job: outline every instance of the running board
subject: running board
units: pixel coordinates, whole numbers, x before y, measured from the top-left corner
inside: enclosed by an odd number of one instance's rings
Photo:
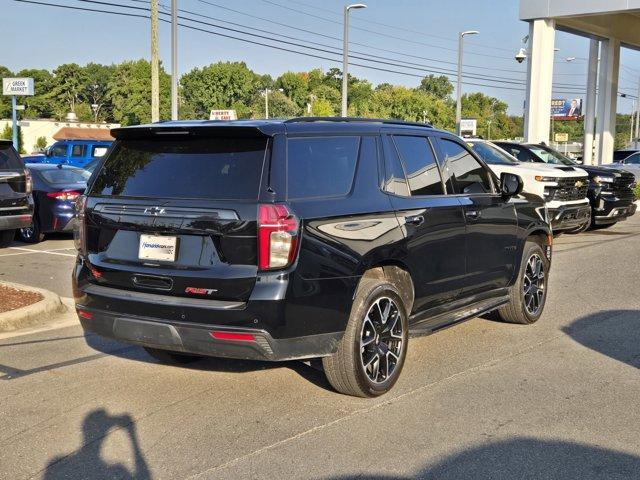
[[[477,302],[455,311],[441,314],[435,316],[421,321],[409,329],[409,337],[415,337],[428,335],[437,331],[463,322],[492,311],[509,302],[509,296],[503,296],[501,297],[488,299]]]

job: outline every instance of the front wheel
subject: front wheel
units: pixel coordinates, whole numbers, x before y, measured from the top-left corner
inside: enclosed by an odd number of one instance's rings
[[[549,263],[541,245],[529,239],[525,244],[520,270],[517,281],[509,289],[509,302],[498,310],[498,314],[503,321],[520,324],[532,324],[540,318],[546,303]]]
[[[390,390],[398,379],[405,360],[408,337],[408,326],[406,309],[396,287],[384,280],[376,279],[364,279],[360,283],[345,332],[336,352],[332,356],[323,358],[324,371],[331,385],[340,393],[362,397],[373,397],[381,395]]]
[[[32,224],[28,227],[22,228],[17,231],[17,236],[19,240],[25,243],[35,244],[40,242],[44,239],[44,235],[41,231],[37,221],[34,220]]]

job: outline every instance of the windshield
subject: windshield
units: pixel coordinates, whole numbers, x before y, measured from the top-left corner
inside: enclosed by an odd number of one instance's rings
[[[572,166],[576,166],[576,163],[568,158],[557,152],[551,149],[546,149],[541,147],[535,146],[529,146],[530,151],[545,163],[552,164]]]
[[[468,144],[478,156],[488,164],[501,165],[515,165],[518,163],[515,159],[499,148],[489,143],[481,142],[469,142]]]

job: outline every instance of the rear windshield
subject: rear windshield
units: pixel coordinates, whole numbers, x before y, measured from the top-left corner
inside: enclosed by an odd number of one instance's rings
[[[328,197],[345,195],[351,190],[357,161],[360,142],[360,137],[307,137],[288,139],[288,169],[287,173],[288,197],[293,199],[298,198]]]
[[[15,151],[11,145],[0,145],[0,170],[9,169],[23,169],[24,167],[23,163],[19,156]]]
[[[267,145],[267,138],[217,138],[174,139],[163,139],[125,140],[117,142],[97,174],[91,190],[91,195],[137,197],[228,199],[253,200],[257,199],[263,162]]]
[[[60,169],[40,170],[40,173],[47,183],[56,185],[57,184],[62,184],[83,183],[87,181],[90,176],[90,172],[82,169]]]

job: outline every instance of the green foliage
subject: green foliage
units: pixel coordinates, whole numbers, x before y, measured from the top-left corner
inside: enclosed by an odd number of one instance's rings
[[[257,75],[242,62],[220,62],[201,68],[195,68],[181,77],[182,97],[183,101],[188,111],[192,112],[195,118],[209,118],[211,109],[223,109],[236,108],[239,118],[248,117],[251,111],[249,107],[258,89],[266,83],[265,78]]]
[[[297,104],[299,108],[304,108],[308,100],[309,92],[308,75],[302,73],[286,72],[279,77],[276,81],[276,88],[281,88],[284,94]]]
[[[636,184],[635,193],[635,197],[637,200],[640,199],[640,183],[638,183]]]
[[[76,105],[82,101],[85,87],[87,80],[87,75],[84,69],[75,63],[59,65],[53,72],[52,88],[47,94],[47,98],[53,99],[53,106],[52,110],[57,118],[62,119],[69,112],[76,112]]]
[[[270,118],[292,118],[300,115],[301,111],[300,107],[283,93],[279,91],[269,91],[269,114]],[[265,100],[263,94],[257,94],[254,99],[251,110],[251,116],[254,118],[265,118]]]
[[[0,134],[0,139],[12,140],[12,125],[8,122]],[[24,144],[23,135],[20,127],[18,127],[18,150],[20,154],[26,153],[23,146]]]
[[[463,95],[462,100],[462,116],[466,118],[475,118],[478,122],[477,134],[485,138],[489,138],[489,122],[491,122],[490,131],[492,139],[498,139],[513,138],[521,134],[521,130],[517,128],[516,124],[507,116],[507,104],[493,97],[488,96],[482,93],[473,93]]]
[[[46,137],[42,136],[41,136],[36,139],[35,147],[37,151],[43,151],[46,149],[47,145],[47,141]]]
[[[311,116],[321,117],[334,116],[336,113],[334,107],[330,101],[324,98],[318,98],[312,103]]]
[[[418,90],[431,94],[437,98],[444,100],[449,99],[454,89],[453,85],[447,76],[443,75],[437,76],[430,74],[422,79],[421,83]]]
[[[0,95],[0,118],[11,118],[11,97],[9,96]],[[7,67],[0,65],[0,78],[11,77],[14,75]]]
[[[16,76],[21,77],[30,77],[34,79],[34,85],[35,95],[22,97],[21,103],[25,105],[25,109],[21,114],[22,118],[50,118],[54,116],[54,105],[60,103],[52,98],[50,94],[54,84],[54,78],[51,72],[45,69],[25,69],[17,72]]]

